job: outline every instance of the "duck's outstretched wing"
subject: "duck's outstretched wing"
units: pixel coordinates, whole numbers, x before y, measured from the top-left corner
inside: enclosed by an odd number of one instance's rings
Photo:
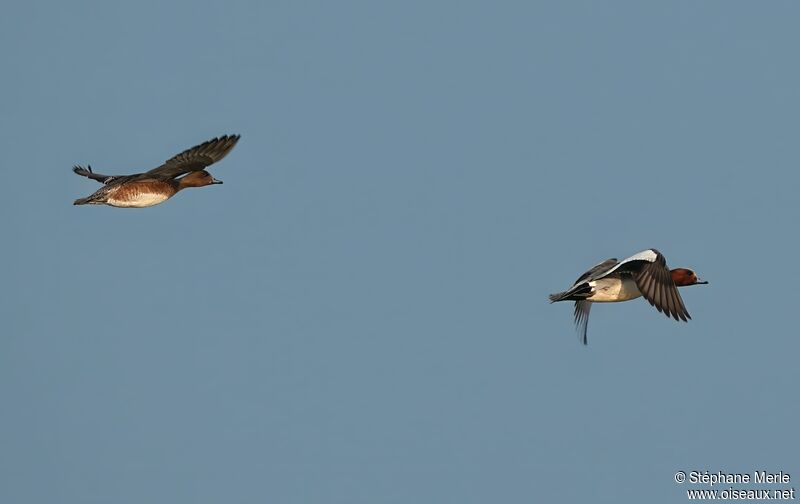
[[[684,304],[672,277],[664,256],[655,249],[649,249],[623,261],[616,270],[622,272],[626,271],[632,274],[633,278],[644,298],[660,312],[677,320],[687,321],[691,318]]]
[[[239,140],[240,135],[225,135],[210,140],[184,151],[166,161],[163,165],[142,174],[137,175],[137,178],[143,178],[163,180],[170,180],[190,172],[202,170],[208,166],[223,159],[233,148]]]
[[[587,271],[583,274],[575,281],[574,285],[587,281],[594,279],[596,277],[601,276],[609,270],[618,264],[618,260],[615,258],[610,258],[596,265]]]
[[[592,303],[588,301],[575,301],[574,315],[576,328],[580,339],[584,345],[588,344],[587,336],[588,324],[588,320]],[[591,268],[575,281],[575,286],[589,281],[598,276],[603,276],[604,273],[618,264],[617,258],[610,258],[598,264]]]
[[[651,263],[644,266],[639,274],[634,275],[634,279],[644,298],[660,312],[677,320],[687,321],[691,318],[673,281],[669,269],[663,264]]]
[[[587,283],[596,278],[602,277],[607,269],[617,264],[617,260],[613,258],[605,261],[595,266],[580,276],[568,290],[561,292],[548,295],[551,303],[568,300],[584,299],[591,294],[592,288]]]
[[[576,327],[579,337],[584,345],[587,345],[587,337],[588,319],[592,303],[589,301],[576,301],[575,304],[574,314]]]
[[[73,172],[77,174],[97,181],[105,185],[110,183],[115,180],[123,178],[119,176],[113,176],[100,174],[93,172],[91,166],[89,165],[85,168],[81,166],[77,165],[73,167]]]

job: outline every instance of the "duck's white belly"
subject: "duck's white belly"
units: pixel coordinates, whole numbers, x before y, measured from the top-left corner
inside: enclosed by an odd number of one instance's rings
[[[142,208],[156,205],[168,199],[171,196],[163,193],[149,192],[139,192],[133,196],[130,193],[126,194],[127,198],[117,198],[109,197],[106,204],[117,207],[130,208]]]
[[[628,278],[623,279],[617,278],[602,278],[596,281],[588,282],[595,292],[587,299],[593,302],[621,302],[631,300],[640,297],[641,293],[636,284],[632,279]]]

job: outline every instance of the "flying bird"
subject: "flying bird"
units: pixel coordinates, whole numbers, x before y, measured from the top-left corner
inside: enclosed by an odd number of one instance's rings
[[[687,321],[691,318],[676,287],[680,287],[708,283],[699,279],[693,270],[685,268],[668,269],[664,256],[657,249],[647,249],[621,261],[614,258],[604,261],[590,269],[578,278],[569,290],[548,296],[551,303],[562,301],[575,301],[574,315],[576,327],[583,343],[587,345],[587,333],[588,319],[592,303],[597,302],[622,302],[631,300],[642,296],[660,312],[677,320]]]
[[[210,140],[184,151],[168,160],[162,165],[147,172],[129,175],[113,176],[99,174],[92,171],[91,166],[84,167],[80,166],[72,167],[75,173],[100,182],[104,186],[90,196],[75,200],[74,205],[94,204],[128,208],[142,208],[156,205],[165,201],[186,187],[201,187],[213,184],[222,184],[222,181],[215,179],[205,168],[222,159],[230,152],[239,140],[240,135],[225,135]]]

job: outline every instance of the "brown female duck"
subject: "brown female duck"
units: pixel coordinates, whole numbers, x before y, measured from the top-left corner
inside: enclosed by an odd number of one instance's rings
[[[188,187],[201,187],[214,184],[222,184],[222,181],[215,179],[205,168],[225,157],[238,142],[240,135],[225,135],[208,141],[186,150],[170,159],[160,166],[147,172],[132,175],[116,176],[101,175],[93,172],[90,167],[74,166],[73,171],[77,174],[102,182],[103,187],[90,196],[75,200],[74,205],[95,204],[103,204],[117,207],[140,208],[156,205],[172,197],[179,191]]]

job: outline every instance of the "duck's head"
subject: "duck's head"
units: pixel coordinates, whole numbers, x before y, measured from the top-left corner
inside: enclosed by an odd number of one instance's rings
[[[223,182],[214,178],[210,173],[204,170],[191,172],[179,179],[180,188],[191,187],[201,187],[214,184],[222,184]]]
[[[693,270],[685,268],[677,268],[671,270],[671,277],[676,286],[687,286],[701,284],[708,284],[708,281],[701,281]]]

